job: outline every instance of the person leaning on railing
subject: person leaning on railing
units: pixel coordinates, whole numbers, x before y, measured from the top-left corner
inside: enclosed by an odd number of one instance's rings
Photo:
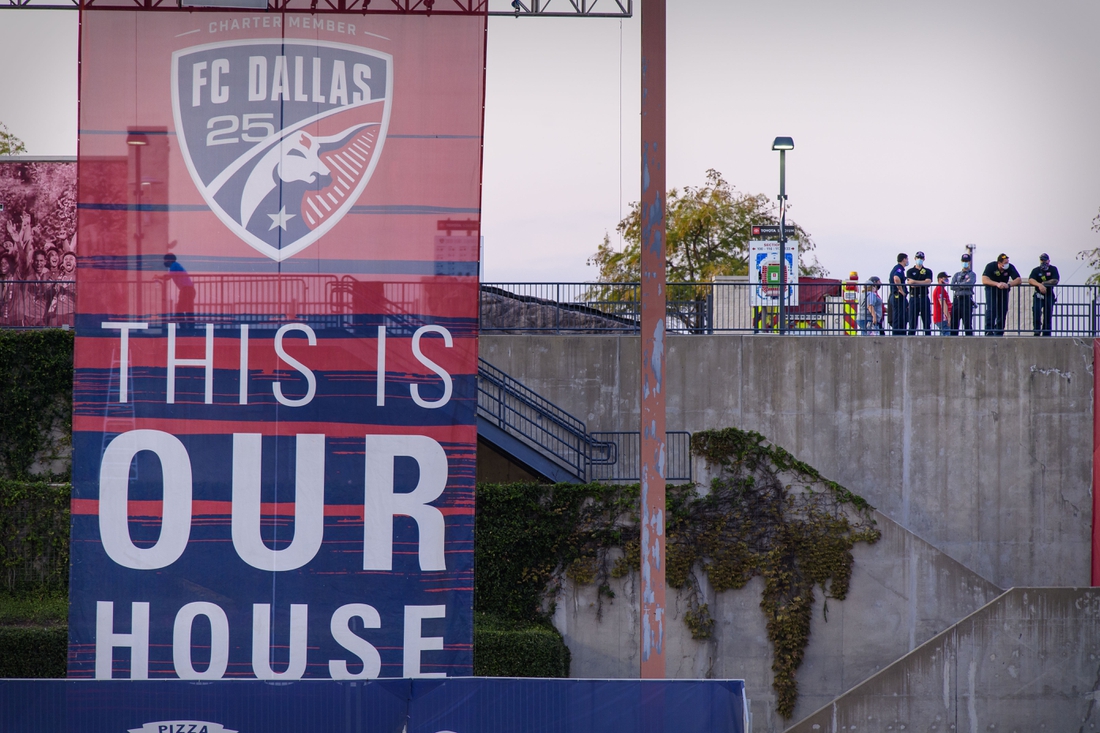
[[[1009,304],[1009,297],[1011,288],[1019,285],[1022,280],[1017,270],[1009,261],[1009,256],[1002,252],[995,261],[988,264],[983,272],[982,281],[986,288],[986,336],[1003,336]]]
[[[959,334],[959,326],[964,324],[966,335],[973,335],[972,323],[974,307],[974,287],[976,283],[976,274],[973,270],[970,253],[963,253],[961,260],[961,270],[952,275],[951,286],[954,301],[951,313],[951,323],[950,334],[955,335]]]
[[[1041,253],[1040,258],[1040,265],[1032,270],[1029,276],[1029,284],[1034,287],[1033,302],[1034,336],[1052,336],[1052,323],[1053,307],[1057,300],[1054,289],[1059,281],[1059,273],[1057,267],[1050,265],[1050,259],[1048,253]]]

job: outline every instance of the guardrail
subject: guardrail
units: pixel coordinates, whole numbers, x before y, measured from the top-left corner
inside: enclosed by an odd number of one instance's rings
[[[594,464],[614,464],[618,458],[614,442],[597,440],[589,435],[583,422],[534,392],[512,377],[479,358],[478,381],[478,413],[509,433],[523,438],[563,465],[583,481],[588,479],[589,467]]]
[[[70,280],[48,280],[20,281],[0,280],[0,328],[70,328],[74,325],[75,309],[75,282]]]
[[[301,317],[331,322],[334,327],[353,325],[361,313],[384,313],[398,324],[403,317],[416,314],[423,289],[416,283],[359,281],[350,276],[304,275],[273,277],[262,275],[194,275],[195,297],[184,316],[190,319],[230,317],[272,327]],[[485,333],[638,333],[640,320],[640,289],[637,283],[484,283],[480,290],[479,329]],[[779,330],[777,307],[767,304],[770,294],[749,282],[720,282],[667,284],[667,332],[676,334],[775,333]],[[867,284],[815,279],[792,286],[785,328],[792,335],[857,334],[859,301]],[[0,281],[0,328],[66,328],[74,325],[76,283],[70,280]],[[1100,285],[1058,285],[1051,313],[1051,334],[1057,336],[1100,337]],[[92,296],[139,316],[174,312],[180,306],[177,288],[162,276],[154,279],[101,286]],[[1003,332],[1012,335],[1036,334],[1036,315],[1043,315],[1031,286],[1023,285],[1009,291]],[[970,334],[985,334],[988,308],[986,287],[977,284],[974,289]],[[916,333],[938,333],[935,325],[921,321]],[[880,289],[888,312],[891,302],[885,285]],[[882,334],[892,334],[887,313]],[[908,324],[898,333],[910,332]]]
[[[592,464],[588,480],[606,482],[627,482],[631,483],[640,481],[640,458],[641,444],[639,432],[613,432],[595,431],[589,434],[596,441],[614,444],[617,458],[614,462]],[[690,483],[692,479],[692,464],[690,446],[691,433],[684,431],[668,431],[666,435],[666,461],[665,478],[668,483]]]
[[[635,283],[486,283],[481,286],[480,329],[483,333],[638,333],[640,320],[639,285]],[[668,283],[666,331],[678,334],[747,333],[777,333],[779,329],[778,307],[763,304],[771,294],[748,282]],[[791,286],[786,327],[790,335],[858,335],[858,312],[860,297],[870,284],[817,280],[811,283]],[[1093,337],[1100,335],[1100,285],[1058,285],[1051,315],[1052,336]],[[1023,284],[1010,290],[1003,332],[1012,336],[1037,334],[1035,289]],[[987,291],[980,283],[974,287],[970,334],[979,335],[987,332]],[[936,326],[921,319],[916,329],[898,329],[898,335],[911,332],[931,335],[939,332]],[[888,291],[884,284],[879,291],[885,302],[884,336],[891,334]],[[964,320],[958,331],[968,336]]]
[[[588,432],[583,422],[484,360],[479,359],[478,384],[478,414],[512,435],[521,438],[565,467],[582,481],[621,482],[636,482],[640,480],[640,434],[636,432]],[[673,482],[691,482],[692,466],[690,451],[690,432],[667,432],[666,449],[666,480]]]

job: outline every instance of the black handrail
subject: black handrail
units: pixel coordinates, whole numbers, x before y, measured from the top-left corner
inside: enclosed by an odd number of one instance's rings
[[[590,465],[614,462],[616,458],[614,443],[594,439],[588,432],[583,422],[484,360],[479,358],[478,387],[478,414],[507,432],[524,439],[567,468],[582,481],[588,480]]]
[[[523,439],[565,467],[582,481],[638,481],[640,441],[638,432],[589,432],[583,422],[483,359],[479,359],[478,388],[478,414],[510,434]],[[691,481],[690,432],[668,432],[666,475],[669,481]]]
[[[568,283],[528,282],[520,283],[481,283],[479,330],[487,334],[555,334],[588,333],[638,334],[640,323],[639,283]],[[724,281],[699,283],[669,282],[666,287],[666,332],[680,334],[744,333],[760,334],[779,333],[777,309],[760,298],[765,289],[745,281]],[[787,333],[793,335],[856,335],[861,328],[860,301],[870,283],[810,279],[791,285],[793,306],[787,310]],[[1050,311],[1052,336],[1095,337],[1100,334],[1100,285],[1060,285],[1055,288],[1057,298]],[[1039,335],[1034,287],[1024,284],[1011,292],[1004,321],[995,332],[1016,335]],[[975,284],[971,304],[970,332],[961,324],[965,334],[986,332],[986,287]],[[919,334],[940,332],[934,325],[921,320]],[[892,305],[887,289],[879,289],[888,309]]]

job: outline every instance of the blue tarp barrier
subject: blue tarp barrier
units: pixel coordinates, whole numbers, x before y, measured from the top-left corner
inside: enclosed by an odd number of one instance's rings
[[[403,733],[663,733],[747,733],[743,681],[545,680],[541,679],[451,678],[434,680],[375,680],[367,682],[312,680],[285,682],[237,680],[194,682],[171,680],[128,681],[52,680],[0,680],[0,733]]]

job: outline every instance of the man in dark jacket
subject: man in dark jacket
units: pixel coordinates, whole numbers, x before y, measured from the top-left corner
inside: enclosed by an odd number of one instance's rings
[[[897,265],[891,270],[889,278],[889,316],[892,332],[894,336],[909,335],[907,300],[908,290],[906,283],[906,267],[908,263],[908,256],[904,252],[897,255]]]
[[[1020,284],[1022,280],[1017,270],[1010,262],[1007,254],[1001,253],[995,261],[988,264],[983,272],[982,282],[986,290],[986,336],[1003,336],[1009,301],[1010,289]]]
[[[1029,277],[1029,284],[1034,287],[1033,302],[1034,336],[1051,336],[1053,307],[1056,302],[1054,287],[1059,283],[1059,273],[1058,268],[1050,264],[1048,253],[1042,253],[1040,257],[1040,265],[1032,270]]]
[[[906,277],[910,292],[909,311],[909,332],[912,336],[917,334],[918,320],[923,320],[924,335],[932,335],[929,293],[933,280],[932,270],[924,266],[924,254],[921,250],[916,253],[914,266],[907,271]]]

